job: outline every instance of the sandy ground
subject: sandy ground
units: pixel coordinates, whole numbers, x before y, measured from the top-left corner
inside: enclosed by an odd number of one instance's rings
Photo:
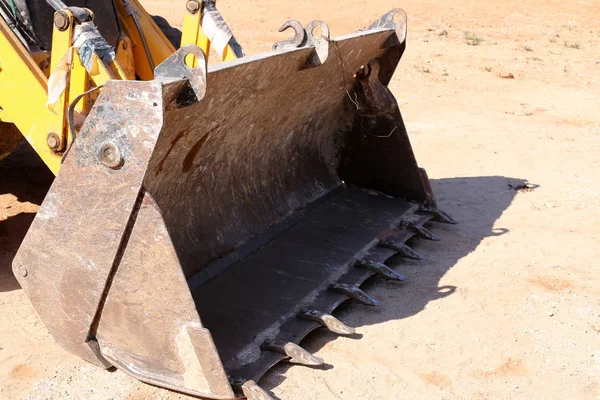
[[[331,1],[221,0],[220,7],[248,54],[264,51],[283,36],[275,31],[287,18],[327,20],[335,37],[360,28],[395,6],[402,6],[409,15],[408,49],[390,86],[398,98],[420,164],[426,167],[442,208],[454,215],[461,225],[433,227],[443,242],[417,242],[413,245],[428,256],[425,262],[401,262],[398,267],[410,280],[401,285],[377,281],[369,285],[367,292],[385,301],[378,310],[350,305],[337,314],[345,323],[356,326],[363,339],[336,338],[321,331],[303,344],[334,367],[326,370],[279,366],[260,382],[276,397],[284,400],[331,399],[600,399],[600,231],[597,223],[600,212],[600,117],[600,8],[595,0],[470,1]],[[0,165],[0,399],[181,399],[185,396],[142,384],[121,373],[100,370],[61,350],[50,337],[10,272],[10,262],[50,182],[46,171],[22,149]],[[150,12],[164,14],[173,24],[180,24],[182,2],[146,0]],[[538,186],[532,191],[516,191],[510,187],[527,181]]]

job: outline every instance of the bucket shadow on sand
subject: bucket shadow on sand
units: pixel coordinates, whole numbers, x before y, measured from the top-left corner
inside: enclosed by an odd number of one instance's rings
[[[432,179],[433,189],[437,196],[439,207],[450,214],[458,221],[458,225],[431,223],[427,227],[442,238],[440,242],[412,239],[407,243],[413,248],[426,256],[424,261],[414,261],[401,258],[392,258],[389,264],[397,271],[407,276],[408,280],[402,283],[387,281],[377,277],[371,277],[362,287],[368,293],[376,292],[376,296],[385,306],[378,309],[361,305],[348,301],[338,308],[334,313],[339,319],[357,327],[377,324],[391,320],[400,320],[414,315],[422,311],[428,303],[454,294],[458,287],[439,284],[440,280],[459,260],[475,250],[484,238],[511,233],[508,229],[493,226],[501,215],[510,205],[518,192],[515,188],[525,185],[525,180],[500,176],[481,176],[460,178]],[[285,374],[289,368],[304,368],[281,362],[260,380],[261,386],[270,392],[286,379]],[[338,336],[323,329],[317,329],[300,344],[310,352],[316,352],[329,342],[335,340]],[[385,307],[388,302],[398,306]]]

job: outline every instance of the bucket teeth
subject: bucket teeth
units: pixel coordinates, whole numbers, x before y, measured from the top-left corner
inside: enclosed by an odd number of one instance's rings
[[[405,281],[406,277],[396,272],[389,267],[383,263],[379,262],[375,262],[370,260],[359,260],[355,265],[359,267],[368,269],[374,272],[379,275],[388,279],[400,281]]]
[[[424,227],[411,224],[412,225],[408,225],[408,229],[416,233],[418,238],[434,241],[440,241],[441,239],[440,237],[434,234],[430,231]]]
[[[422,208],[417,212],[420,214],[428,214],[433,215],[432,221],[443,223],[452,224],[457,224],[458,222],[451,216],[447,213],[439,209],[435,208]]]
[[[389,238],[388,239],[384,239],[380,241],[378,245],[379,247],[388,248],[393,250],[403,257],[415,260],[423,260],[424,256],[417,252],[404,243],[399,243],[393,239]]]
[[[258,385],[255,381],[249,380],[242,385],[241,388],[244,395],[248,400],[275,400],[267,392]]]
[[[334,283],[329,286],[329,289],[338,292],[340,292],[361,303],[362,304],[370,306],[377,306],[381,304],[379,300],[375,299],[364,292],[358,286],[354,285],[338,283]]]
[[[298,316],[302,319],[315,321],[319,323],[325,327],[330,331],[342,335],[350,335],[355,334],[356,331],[355,328],[347,326],[335,317],[329,314],[326,314],[317,310],[304,309],[299,312]]]
[[[265,350],[277,352],[290,356],[290,362],[292,363],[310,366],[318,366],[324,364],[324,359],[315,356],[295,343],[290,342],[286,343],[277,341],[267,341],[261,346]]]

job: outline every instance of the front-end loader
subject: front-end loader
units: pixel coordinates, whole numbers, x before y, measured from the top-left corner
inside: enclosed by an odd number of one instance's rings
[[[269,395],[256,383],[265,372],[281,361],[317,366],[325,362],[301,347],[301,340],[320,326],[343,336],[356,332],[331,314],[347,299],[374,307],[380,303],[359,288],[372,275],[395,280],[406,279],[385,263],[392,255],[421,260],[422,256],[405,244],[410,238],[439,239],[423,225],[432,222],[456,223],[437,207],[426,172],[417,165],[395,98],[387,87],[406,46],[406,15],[400,8],[390,11],[367,28],[333,39],[325,22],[314,21],[305,26],[290,20],[280,30],[293,29],[294,37],[274,44],[272,52],[246,56],[212,0],[187,0],[182,33],[168,25],[164,19],[150,16],[137,0],[47,0],[0,0],[0,155],[8,154],[23,136],[56,176],[13,262],[13,272],[50,333],[63,348],[102,368],[117,367],[141,381],[197,396],[218,399],[269,399]],[[206,60],[211,47],[223,61],[208,68]]]

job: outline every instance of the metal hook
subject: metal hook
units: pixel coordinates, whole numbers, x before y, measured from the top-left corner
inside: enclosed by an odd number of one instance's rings
[[[301,47],[306,44],[307,38],[306,32],[299,21],[295,20],[289,20],[283,24],[281,28],[279,28],[278,32],[283,32],[291,28],[294,30],[294,36],[290,39],[277,42],[273,45],[273,50],[278,50],[290,48],[297,48]]]

